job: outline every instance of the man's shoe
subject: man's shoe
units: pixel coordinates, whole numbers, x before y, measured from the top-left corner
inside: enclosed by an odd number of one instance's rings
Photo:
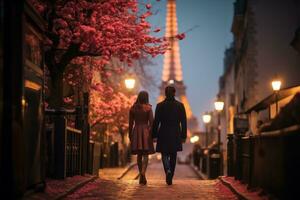
[[[172,173],[170,172],[168,172],[166,176],[166,182],[168,185],[172,185]]]

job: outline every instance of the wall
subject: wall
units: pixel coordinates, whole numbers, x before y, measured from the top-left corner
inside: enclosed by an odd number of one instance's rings
[[[252,97],[253,101],[248,103],[250,107],[267,96],[272,93],[271,81],[276,74],[281,78],[283,83],[282,88],[298,85],[300,84],[300,69],[299,71],[300,63],[300,55],[294,50],[290,44],[294,36],[296,30],[300,24],[300,10],[299,3],[293,0],[277,1],[272,0],[256,1],[249,1],[249,9],[253,11],[253,21],[248,23],[255,25],[255,32],[256,50],[257,54],[255,58],[257,64],[256,71],[257,76],[255,78],[255,93],[252,93]]]

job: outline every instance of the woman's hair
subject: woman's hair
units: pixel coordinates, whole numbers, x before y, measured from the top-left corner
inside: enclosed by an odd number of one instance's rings
[[[148,92],[144,91],[140,91],[142,92],[139,92],[137,99],[135,103],[136,104],[148,104],[149,102],[149,97]]]

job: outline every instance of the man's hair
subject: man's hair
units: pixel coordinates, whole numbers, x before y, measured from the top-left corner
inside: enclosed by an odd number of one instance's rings
[[[165,89],[165,95],[167,98],[171,98],[175,97],[176,90],[175,87],[171,86],[167,86]]]

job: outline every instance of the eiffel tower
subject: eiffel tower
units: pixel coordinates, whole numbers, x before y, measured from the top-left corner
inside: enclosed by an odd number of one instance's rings
[[[193,132],[198,130],[198,123],[196,117],[193,116],[191,108],[186,95],[186,88],[183,82],[182,69],[180,58],[180,52],[178,39],[174,37],[178,34],[177,22],[176,7],[176,0],[168,0],[167,3],[166,27],[165,35],[168,40],[170,44],[170,50],[167,51],[164,56],[164,62],[162,76],[162,82],[160,88],[160,95],[158,99],[159,102],[163,100],[165,96],[164,91],[166,86],[171,85],[176,88],[176,98],[184,104],[186,111],[188,123],[188,132],[189,136]]]

